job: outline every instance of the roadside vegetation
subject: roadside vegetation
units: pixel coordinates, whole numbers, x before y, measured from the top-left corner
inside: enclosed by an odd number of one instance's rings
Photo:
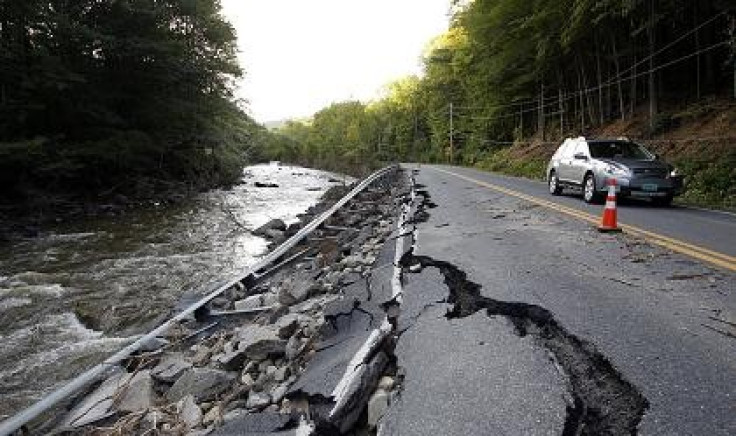
[[[23,205],[35,211],[67,202],[99,201],[116,196],[152,196],[168,191],[194,190],[235,181],[241,176],[244,160],[256,158],[257,146],[268,134],[243,112],[231,93],[232,81],[243,73],[237,62],[234,29],[222,18],[219,0],[107,1],[24,0],[0,2],[0,207]]]
[[[683,200],[717,206],[734,206],[736,194],[733,121],[736,38],[736,7],[731,0],[688,1],[684,0],[478,0],[452,2],[450,29],[430,42],[423,57],[423,75],[398,80],[387,87],[382,98],[368,103],[353,101],[336,103],[316,113],[312,120],[290,121],[276,131],[267,151],[272,158],[335,168],[388,161],[441,162],[474,166],[516,175],[541,177],[547,160],[562,139],[569,136],[624,135],[643,142],[687,173],[688,192]]]

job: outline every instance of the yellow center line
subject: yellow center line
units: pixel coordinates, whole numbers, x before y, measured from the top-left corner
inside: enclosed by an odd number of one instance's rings
[[[736,271],[736,257],[715,251],[630,225],[626,224],[621,224],[622,229],[631,234],[642,238],[654,244],[668,249],[721,267],[731,271]],[[545,200],[500,186],[482,181],[450,171],[443,169],[432,167],[433,170],[451,175],[489,189],[539,205],[579,219],[594,224],[598,224],[599,218],[592,214]]]

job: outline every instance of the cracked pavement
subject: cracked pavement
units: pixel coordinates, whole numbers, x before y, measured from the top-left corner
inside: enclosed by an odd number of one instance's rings
[[[441,434],[629,434],[668,435],[726,435],[736,433],[736,380],[734,328],[729,322],[736,321],[735,274],[711,268],[689,258],[660,249],[628,235],[601,235],[589,225],[423,166],[415,175],[420,188],[431,196],[431,206],[421,211],[416,223],[415,258],[449,263],[479,287],[475,297],[441,283],[442,272],[430,263],[418,272],[404,274],[404,297],[395,354],[404,382],[379,426],[380,435]],[[465,298],[485,305],[459,317],[450,315]],[[525,319],[503,311],[518,304],[538,311]],[[561,332],[563,347],[554,341],[544,322],[527,322],[540,316]],[[586,380],[585,364],[601,368],[602,378]],[[621,406],[612,401],[618,391],[629,393],[632,399]],[[616,423],[616,415],[624,405],[630,420]],[[586,357],[567,362],[567,355]]]

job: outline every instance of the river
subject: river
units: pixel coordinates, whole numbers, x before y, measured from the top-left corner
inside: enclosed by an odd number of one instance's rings
[[[248,166],[244,170],[243,183],[228,190],[212,190],[177,206],[151,206],[113,217],[61,224],[38,237],[19,240],[0,246],[0,412],[0,420],[17,412],[131,341],[138,335],[162,321],[185,294],[201,294],[208,284],[244,269],[266,253],[268,243],[248,232],[274,218],[280,218],[288,223],[297,221],[297,215],[316,203],[331,185],[343,183],[332,174],[315,170],[275,165]],[[275,183],[279,188],[257,188],[255,181]]]

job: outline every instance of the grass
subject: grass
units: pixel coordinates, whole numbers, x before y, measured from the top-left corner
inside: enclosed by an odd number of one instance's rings
[[[685,177],[685,184],[686,188],[683,194],[676,199],[677,204],[724,210],[736,211],[736,150],[730,152],[716,155],[704,155],[697,157],[690,155],[682,155],[669,158],[665,155],[665,159],[674,164]],[[485,152],[480,158],[470,165],[476,168],[502,174],[539,180],[543,181],[548,158],[526,153],[520,153],[516,145],[508,147]]]
[[[545,159],[533,157],[528,157],[521,159],[514,156],[513,147],[509,147],[485,153],[474,165],[477,168],[508,175],[543,180],[547,163]]]

